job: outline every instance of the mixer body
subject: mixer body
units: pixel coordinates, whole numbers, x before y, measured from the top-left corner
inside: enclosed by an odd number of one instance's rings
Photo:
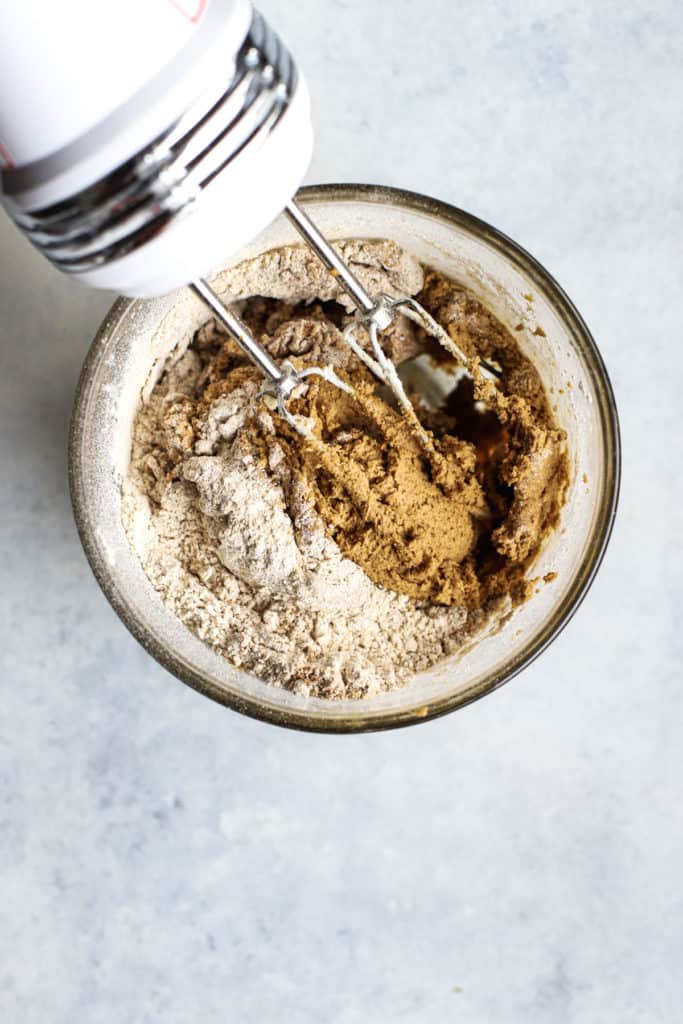
[[[203,278],[267,226],[283,210],[308,245],[356,305],[357,317],[343,338],[379,381],[389,387],[426,448],[432,448],[393,365],[383,352],[379,335],[399,315],[409,316],[472,371],[449,337],[413,299],[371,295],[292,197],[308,168],[312,149],[310,106],[306,87],[287,49],[247,0],[114,0],[100,5],[88,0],[28,0],[0,7],[0,36],[7,59],[0,63],[0,94],[7,98],[0,114],[0,200],[21,231],[58,269],[94,286],[145,299],[189,284],[266,378],[265,392],[289,423],[306,433],[287,408],[287,402],[313,373],[346,392],[351,388],[328,367],[278,366]]]
[[[301,183],[310,160],[313,139],[306,85],[285,46],[246,0],[120,0],[99,6],[88,0],[26,0],[22,5],[2,5],[0,32],[8,58],[0,69],[2,95],[9,98],[0,113],[0,200],[19,228],[56,267],[88,284],[143,298],[163,294],[214,268],[249,241],[281,211]]]

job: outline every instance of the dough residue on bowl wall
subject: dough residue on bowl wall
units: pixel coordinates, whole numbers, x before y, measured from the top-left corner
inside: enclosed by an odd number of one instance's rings
[[[129,471],[123,485],[123,522],[145,572],[171,612],[234,665],[295,692],[331,698],[362,697],[403,685],[410,677],[460,650],[487,624],[506,615],[532,592],[529,570],[548,532],[555,526],[566,488],[567,460],[562,432],[555,427],[539,377],[508,331],[470,295],[390,242],[339,242],[340,252],[372,294],[416,295],[467,353],[495,360],[502,369],[501,387],[477,386],[462,376],[438,411],[416,402],[422,421],[434,436],[439,461],[430,465],[398,414],[376,394],[368,373],[340,338],[350,310],[336,283],[305,248],[295,246],[268,252],[221,275],[231,296],[252,296],[241,303],[241,315],[273,356],[307,365],[331,365],[357,387],[358,397],[351,400],[327,384],[313,384],[296,408],[314,422],[326,456],[306,444],[258,399],[260,376],[213,320],[206,323],[192,339],[181,339],[156,386],[137,412]],[[442,358],[410,322],[401,317],[383,336],[386,351],[397,365]]]

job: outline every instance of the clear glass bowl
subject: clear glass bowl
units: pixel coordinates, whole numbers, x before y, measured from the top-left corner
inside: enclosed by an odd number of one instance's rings
[[[164,667],[198,691],[240,712],[280,725],[317,731],[350,732],[414,724],[455,709],[489,693],[512,678],[542,652],[567,623],[586,592],[600,564],[612,526],[618,495],[619,471],[618,421],[611,386],[598,350],[578,312],[556,282],[528,253],[491,227],[454,207],[417,194],[373,186],[334,185],[302,189],[300,196],[327,237],[389,238],[469,288],[509,327],[524,326],[515,336],[535,363],[554,402],[558,422],[567,432],[573,476],[560,527],[549,539],[533,571],[539,576],[555,571],[558,576],[511,616],[500,630],[484,636],[466,651],[416,676],[407,687],[361,701],[331,701],[294,695],[233,667],[197,638],[164,607],[127,542],[120,519],[120,486],[128,463],[132,422],[142,394],[153,386],[174,343],[189,335],[207,318],[205,309],[187,289],[150,301],[118,299],[100,327],[84,364],[75,403],[70,442],[70,478],[75,517],[85,552],[104,593],[131,632]],[[282,217],[231,262],[300,240]],[[220,291],[220,273],[213,281]]]

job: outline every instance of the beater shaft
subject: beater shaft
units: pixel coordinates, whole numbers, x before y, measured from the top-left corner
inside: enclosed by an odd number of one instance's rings
[[[226,306],[204,279],[197,279],[189,285],[212,310],[225,327],[232,338],[272,384],[279,384],[285,378],[286,374],[263,347],[258,343],[240,317]]]
[[[394,298],[386,294],[379,294],[374,300],[303,209],[292,198],[285,207],[284,212],[307,244],[336,279],[357,307],[356,319],[344,330],[344,339],[354,352],[380,380],[389,385],[402,407],[407,410],[409,402],[395,368],[386,357],[380,345],[378,333],[391,325],[397,315],[402,314],[417,324],[458,360],[468,375],[472,375],[469,358],[449,335],[413,297]],[[356,327],[362,327],[367,331],[373,356],[368,354],[355,337]],[[497,368],[480,358],[479,367],[484,376],[494,380],[501,376]]]
[[[224,326],[230,336],[258,368],[267,379],[260,393],[274,399],[279,412],[297,432],[306,437],[310,437],[310,431],[302,419],[288,410],[287,403],[297,387],[305,382],[305,378],[318,375],[349,395],[353,390],[329,367],[308,367],[300,370],[286,360],[281,367],[258,342],[242,319],[224,303],[205,280],[200,278],[191,282],[190,287],[209,307]]]
[[[372,314],[376,305],[353,273],[302,208],[292,199],[286,205],[284,211],[299,233],[352,299],[359,310],[367,314]]]

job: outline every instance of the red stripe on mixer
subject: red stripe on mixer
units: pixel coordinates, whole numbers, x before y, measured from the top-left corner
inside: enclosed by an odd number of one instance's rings
[[[8,149],[0,141],[0,161],[4,162],[5,166],[10,169],[15,167],[15,163]]]
[[[207,6],[208,0],[169,0],[172,6],[178,10],[182,14],[195,24],[199,22]]]

